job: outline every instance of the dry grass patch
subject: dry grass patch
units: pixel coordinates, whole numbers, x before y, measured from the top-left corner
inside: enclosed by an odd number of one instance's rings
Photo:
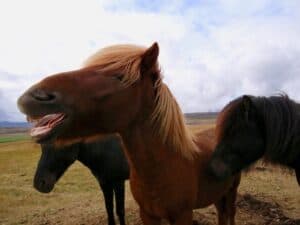
[[[39,145],[35,144],[30,141],[20,141],[0,144],[0,225],[18,225],[22,224],[31,225],[87,225],[106,224],[106,216],[102,194],[99,190],[98,184],[96,180],[85,167],[79,163],[75,163],[66,173],[56,186],[52,193],[48,194],[42,194],[33,189],[32,182],[36,166],[40,153]],[[300,218],[300,194],[299,187],[293,174],[273,167],[258,164],[257,168],[248,173],[243,176],[239,191],[241,195],[249,194],[258,201],[276,203],[286,216],[292,219]],[[280,225],[281,221],[276,222],[276,214],[273,221],[267,220],[262,211],[258,209],[253,211],[246,207],[239,207],[237,214],[237,225],[266,225],[264,224]],[[132,196],[127,182],[126,197],[126,216],[127,224],[141,224],[138,213],[138,208]],[[208,208],[195,211],[195,218],[205,224],[216,224],[216,214],[213,206]],[[199,131],[214,127],[214,123],[202,123],[198,125],[191,125],[192,129]],[[297,220],[292,220],[291,224],[296,224]],[[242,202],[241,206],[247,204]],[[245,201],[241,197],[240,201]]]

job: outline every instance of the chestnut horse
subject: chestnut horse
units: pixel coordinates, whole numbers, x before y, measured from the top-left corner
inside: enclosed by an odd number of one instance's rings
[[[300,186],[300,104],[295,102],[285,95],[266,97],[257,97],[245,95],[230,102],[222,111],[218,116],[217,125],[217,147],[213,154],[210,164],[210,170],[219,180],[226,179],[236,173],[248,167],[260,158],[267,162],[282,165],[295,170],[298,183]]]
[[[192,210],[214,204],[218,212],[219,225],[234,224],[235,208],[235,200],[240,179],[240,175],[233,176],[220,183],[207,172],[208,163],[214,148],[214,143],[205,133],[195,134],[186,126],[183,115],[175,99],[168,88],[163,82],[158,63],[159,46],[155,42],[149,49],[132,45],[120,45],[104,48],[89,58],[82,69],[50,76],[33,86],[19,98],[18,103],[20,110],[27,115],[30,121],[36,121],[36,126],[31,130],[31,134],[39,143],[53,140],[57,143],[81,141],[94,136],[117,132],[121,135],[126,148],[125,153],[130,166],[130,181],[132,193],[140,208],[140,216],[145,225],[157,225],[161,223],[161,219],[166,219],[173,225],[192,225]]]

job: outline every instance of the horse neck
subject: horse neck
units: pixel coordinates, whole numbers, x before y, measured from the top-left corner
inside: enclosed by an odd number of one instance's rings
[[[81,144],[77,160],[81,162],[84,165],[93,171],[98,169],[99,165],[101,165],[101,159],[100,154],[98,151],[94,151],[91,147],[88,146],[88,144]]]
[[[136,124],[122,132],[121,133],[122,138],[126,148],[125,152],[130,165],[131,177],[133,174],[143,180],[152,179],[160,174],[163,169],[171,163],[175,161],[179,163],[187,159],[180,160],[183,156],[169,148],[166,144],[163,143],[159,137],[155,134],[154,129],[148,119],[142,123]]]

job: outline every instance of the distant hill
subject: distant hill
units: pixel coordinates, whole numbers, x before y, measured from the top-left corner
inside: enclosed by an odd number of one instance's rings
[[[30,124],[26,122],[14,122],[4,121],[0,121],[0,127],[3,128],[29,128],[30,126]]]
[[[217,117],[218,113],[219,112],[197,112],[193,113],[186,113],[184,114],[187,119],[215,119]]]
[[[196,112],[194,113],[186,113],[184,114],[186,119],[186,123],[191,125],[200,124],[210,123],[215,120],[218,114],[217,112]]]

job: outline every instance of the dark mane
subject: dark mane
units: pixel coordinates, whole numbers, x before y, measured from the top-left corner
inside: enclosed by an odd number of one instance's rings
[[[299,105],[288,97],[287,95],[278,95],[280,96],[262,97],[253,98],[254,103],[257,108],[260,112],[262,116],[264,122],[265,130],[266,146],[265,159],[270,161],[279,162],[287,165],[291,164],[293,160],[296,160],[296,158],[299,153],[298,149],[293,147],[294,142],[299,130],[298,126],[299,116]]]
[[[293,165],[297,159],[299,152],[297,148],[293,147],[295,143],[296,138],[300,131],[299,122],[300,116],[300,105],[293,101],[286,95],[277,95],[279,96],[263,97],[246,96],[251,99],[252,105],[256,111],[259,118],[256,118],[256,121],[260,122],[263,129],[264,136],[266,145],[264,158],[265,160],[280,163],[286,165]],[[218,118],[217,123],[217,138],[218,143],[234,125],[237,125],[241,122],[246,124],[245,115],[246,111],[243,102],[243,97],[239,97],[231,102],[223,109]]]

